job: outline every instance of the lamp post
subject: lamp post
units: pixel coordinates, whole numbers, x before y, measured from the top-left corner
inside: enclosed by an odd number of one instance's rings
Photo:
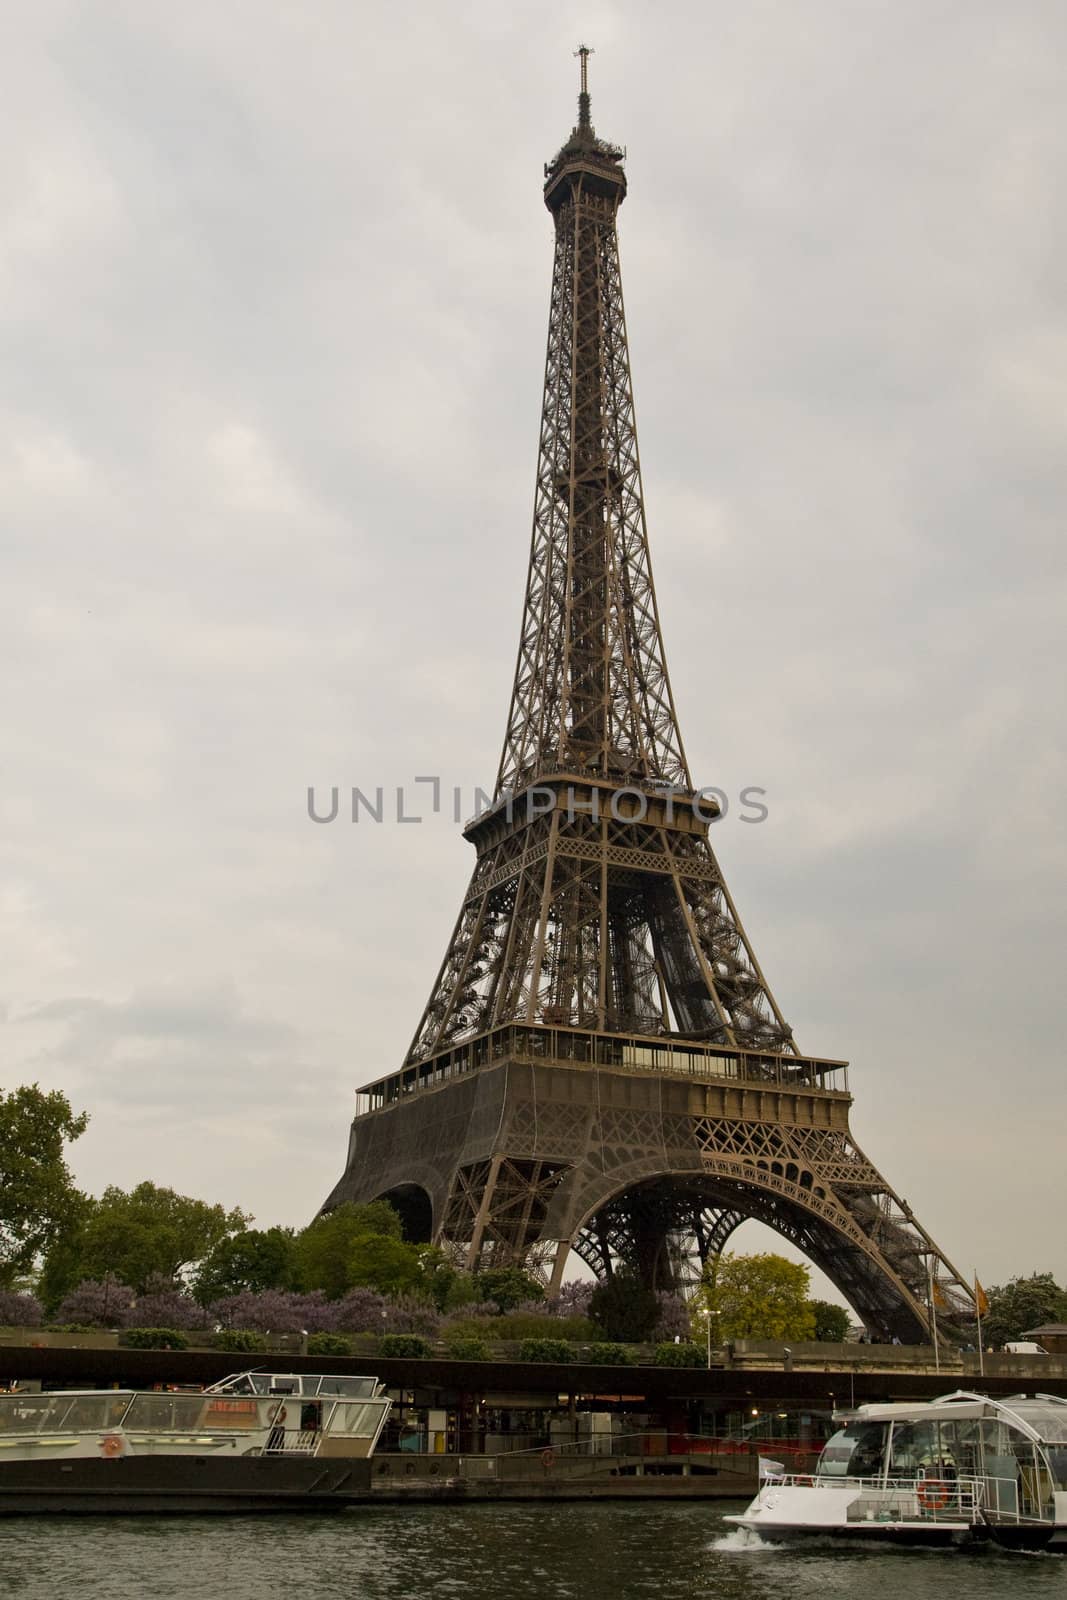
[[[700,1310],[699,1314],[704,1318],[706,1329],[706,1365],[708,1370],[711,1371],[711,1314],[709,1309],[704,1308]]]

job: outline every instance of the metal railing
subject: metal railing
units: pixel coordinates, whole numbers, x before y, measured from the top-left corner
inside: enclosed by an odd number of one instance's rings
[[[569,1066],[594,1066],[638,1074],[657,1073],[704,1081],[735,1083],[786,1090],[848,1092],[847,1063],[767,1052],[743,1051],[656,1035],[606,1034],[564,1026],[506,1024],[474,1037],[357,1090],[357,1113],[363,1115],[395,1104],[411,1095],[431,1089],[509,1058]]]

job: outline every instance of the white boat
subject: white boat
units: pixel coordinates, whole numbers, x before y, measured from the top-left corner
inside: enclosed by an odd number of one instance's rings
[[[392,1406],[375,1377],[247,1372],[237,1373],[203,1391],[68,1390],[0,1395],[0,1513],[318,1510],[341,1507],[369,1497],[370,1459]]]
[[[1067,1399],[1043,1394],[995,1400],[977,1393],[959,1391],[927,1403],[866,1405],[834,1418],[845,1425],[824,1445],[814,1475],[768,1474],[746,1512],[726,1519],[766,1542],[798,1541],[813,1537],[854,1539],[926,1546],[962,1546],[991,1541],[1010,1547],[1033,1549],[1067,1544]]]

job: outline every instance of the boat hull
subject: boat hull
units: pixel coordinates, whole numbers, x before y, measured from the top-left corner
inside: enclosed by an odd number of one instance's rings
[[[742,1517],[733,1517],[725,1519],[755,1535],[762,1543],[780,1544],[830,1540],[894,1545],[918,1548],[958,1548],[988,1542],[989,1529],[969,1525],[918,1525],[879,1523],[817,1524],[776,1524],[762,1519],[758,1524]]]
[[[364,1459],[333,1459],[275,1456],[127,1455],[112,1459],[70,1458],[64,1461],[15,1461],[0,1463],[0,1516],[27,1515],[286,1513],[339,1511],[370,1500],[371,1461]]]

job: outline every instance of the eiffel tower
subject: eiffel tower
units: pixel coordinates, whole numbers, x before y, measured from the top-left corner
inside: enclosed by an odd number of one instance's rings
[[[529,574],[506,738],[491,805],[464,828],[477,860],[452,937],[403,1067],[361,1091],[344,1174],[324,1206],[386,1197],[398,1207],[410,1238],[438,1241],[470,1268],[520,1263],[558,1287],[572,1249],[602,1279],[624,1264],[652,1286],[684,1288],[748,1217],[767,1223],[827,1274],[871,1330],[909,1342],[928,1335],[934,1318],[951,1323],[973,1318],[971,1289],[850,1136],[847,1063],[803,1055],[770,989],[707,838],[716,804],[694,788],[678,728],[653,586],[640,471],[615,222],[627,189],[622,150],[596,136],[590,114],[587,49],[582,46],[578,125],[545,171],[544,198],[555,225],[555,249]]]

